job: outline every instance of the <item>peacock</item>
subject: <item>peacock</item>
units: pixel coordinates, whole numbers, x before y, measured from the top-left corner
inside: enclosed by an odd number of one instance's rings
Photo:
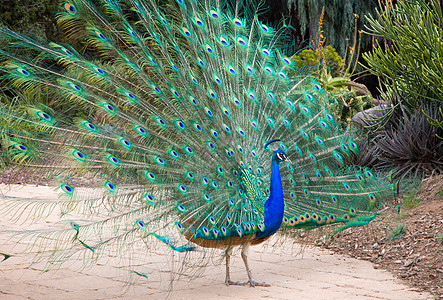
[[[61,208],[61,218],[67,218],[72,211],[82,215],[82,219],[68,220],[64,229],[45,228],[22,232],[45,241],[38,245],[44,247],[48,238],[57,241],[57,248],[51,251],[52,261],[62,262],[77,252],[88,252],[93,259],[105,247],[121,247],[141,239],[146,245],[147,260],[151,244],[160,243],[166,252],[184,254],[208,248],[222,249],[226,256],[226,285],[269,285],[254,281],[248,262],[248,247],[264,242],[282,227],[292,230],[342,223],[338,230],[369,223],[392,196],[390,182],[367,169],[352,165],[352,160],[358,153],[358,143],[349,128],[343,129],[329,109],[338,102],[333,93],[324,91],[312,74],[296,68],[286,52],[288,40],[284,29],[276,30],[260,21],[255,10],[240,1],[207,0],[67,0],[61,2],[57,20],[70,44],[40,41],[1,27],[0,37],[9,43],[0,50],[0,71],[4,88],[30,99],[18,105],[3,104],[1,108],[2,148],[4,163],[14,170],[15,178],[45,178],[61,193],[57,202],[7,199],[1,212],[20,214],[25,208],[36,207],[25,219],[32,220],[45,217],[56,206]],[[241,254],[249,280],[241,282],[231,280],[229,270],[232,248],[242,246]]]

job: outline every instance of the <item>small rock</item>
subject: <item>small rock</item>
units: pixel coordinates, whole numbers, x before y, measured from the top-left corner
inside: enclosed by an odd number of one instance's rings
[[[375,249],[378,247],[378,243],[374,243],[376,244],[373,244],[372,248]]]
[[[379,265],[373,265],[374,270],[375,269],[379,269]]]
[[[402,261],[401,260],[397,260],[393,263],[398,264],[402,264]]]

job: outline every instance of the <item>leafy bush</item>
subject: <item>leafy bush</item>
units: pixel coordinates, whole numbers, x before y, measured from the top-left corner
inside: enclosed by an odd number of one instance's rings
[[[378,76],[386,88],[384,97],[394,103],[399,101],[411,109],[416,109],[424,102],[433,102],[443,106],[443,31],[443,18],[442,11],[437,1],[415,0],[417,1],[399,0],[394,6],[391,1],[386,6],[381,5],[377,12],[377,16],[366,16],[369,23],[366,33],[374,36],[375,42],[373,50],[362,55],[369,65],[369,71]]]
[[[441,129],[443,130],[443,111],[441,106],[439,109],[439,115],[441,115],[434,118],[430,116],[426,116],[428,117],[428,121],[431,125]],[[443,136],[441,136],[437,134],[437,136],[441,139],[443,139]],[[439,119],[441,116],[441,122]]]
[[[315,70],[318,72],[323,68],[328,69],[332,76],[338,76],[342,75],[345,67],[344,61],[337,52],[330,44],[324,48],[323,47],[315,49],[306,49],[295,55],[291,58],[292,60],[298,68],[307,68]]]
[[[416,0],[418,1],[398,0],[396,5],[389,1],[386,5],[380,4],[376,17],[366,16],[369,23],[366,31],[374,37],[374,50],[363,54],[369,66],[369,71],[378,76],[381,82],[382,97],[387,103],[384,111],[373,112],[377,117],[359,121],[367,126],[368,142],[362,145],[362,154],[359,158],[360,164],[391,172],[394,178],[403,178],[409,175],[420,176],[427,174],[443,172],[443,144],[441,140],[443,136],[443,33],[443,16],[438,1]]]

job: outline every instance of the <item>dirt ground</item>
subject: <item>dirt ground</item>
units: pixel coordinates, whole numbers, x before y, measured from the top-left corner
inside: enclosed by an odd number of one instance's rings
[[[417,193],[411,192],[408,198],[399,199],[399,206],[394,206],[380,215],[367,226],[348,229],[331,237],[328,233],[320,230],[310,237],[310,241],[326,249],[361,260],[366,260],[374,263],[374,268],[387,270],[419,291],[427,291],[433,294],[436,299],[443,299],[443,176],[435,176],[425,180],[421,188]]]

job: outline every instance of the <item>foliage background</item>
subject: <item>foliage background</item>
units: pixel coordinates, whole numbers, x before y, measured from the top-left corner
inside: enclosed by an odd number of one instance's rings
[[[55,41],[59,41],[62,39],[62,35],[58,31],[55,19],[55,12],[57,11],[58,1],[56,0],[0,0],[0,20],[1,24],[11,29],[20,33],[25,33],[30,36],[39,36],[48,40]]]
[[[359,16],[357,24],[358,30],[362,30],[367,22],[363,16],[367,14],[375,14],[375,10],[378,6],[378,0],[266,0],[266,4],[270,9],[264,13],[264,17],[274,24],[285,17],[287,24],[293,27],[296,31],[291,33],[294,39],[297,43],[302,43],[306,46],[316,37],[318,30],[318,26],[323,7],[325,7],[325,14],[323,23],[325,43],[337,49],[339,55],[343,57],[346,51],[346,37],[352,41],[355,32],[354,23],[354,13]],[[367,36],[362,36],[361,45],[363,51],[371,47],[371,37]]]

